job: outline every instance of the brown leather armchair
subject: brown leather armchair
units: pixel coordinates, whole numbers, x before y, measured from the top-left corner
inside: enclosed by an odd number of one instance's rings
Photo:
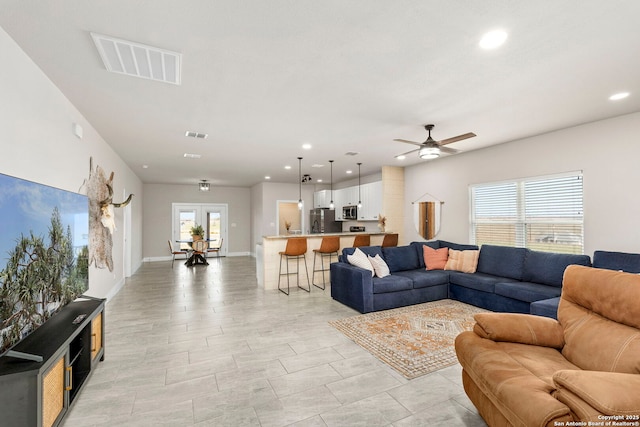
[[[474,330],[461,333],[455,341],[456,354],[463,368],[462,377],[465,391],[489,426],[550,426],[567,425],[568,421],[600,422],[613,421],[640,422],[640,309],[640,275],[573,265],[565,270],[561,299],[558,310],[558,320],[526,314],[498,313],[476,314]]]

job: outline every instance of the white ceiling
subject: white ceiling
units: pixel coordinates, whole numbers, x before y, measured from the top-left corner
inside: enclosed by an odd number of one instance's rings
[[[334,183],[349,178],[344,171],[362,161],[362,175],[378,172],[383,165],[410,165],[420,162],[416,155],[401,162],[393,157],[412,148],[393,139],[426,140],[425,123],[435,123],[433,137],[440,140],[471,131],[479,136],[449,145],[463,152],[604,118],[640,111],[640,0],[437,1],[433,0],[270,0],[218,1],[122,0],[0,0],[0,24],[82,113],[145,183],[195,183],[204,178],[216,185],[252,186],[269,174],[274,182],[298,182],[297,157],[304,156],[302,172],[329,181],[329,158],[334,160]],[[89,32],[95,32],[182,53],[182,86],[106,72]],[[482,33],[499,27],[508,31],[510,37],[502,48],[486,52],[477,46]],[[614,103],[607,98],[618,91],[631,91],[629,98]],[[183,136],[187,130],[210,134],[206,141]],[[201,160],[183,158],[185,152],[202,154]],[[309,151],[300,148],[305,142],[313,145]],[[358,156],[344,156],[347,151],[359,152]],[[324,168],[311,168],[311,164],[325,164]]]

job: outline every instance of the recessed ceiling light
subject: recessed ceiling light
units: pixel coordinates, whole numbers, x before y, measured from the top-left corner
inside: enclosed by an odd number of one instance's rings
[[[621,92],[611,95],[609,98],[609,100],[613,100],[614,101],[623,99],[628,97],[631,94],[628,92]]]
[[[272,178],[270,176],[266,176],[264,177],[266,180],[270,180]]]
[[[144,169],[148,169],[149,167],[149,165],[145,164],[143,164],[142,167]]]
[[[406,156],[404,155],[398,155],[400,156],[396,156],[397,161],[398,160],[402,160],[406,159]]]
[[[197,159],[201,158],[201,156],[200,154],[184,153],[183,157],[188,158]]]
[[[352,174],[353,173],[352,170],[347,170],[346,173],[348,174]]]
[[[288,170],[292,168],[291,167],[290,165],[287,165],[283,167]]]
[[[506,40],[508,36],[506,32],[502,30],[494,30],[484,34],[479,42],[479,46],[484,49],[494,49],[502,45]]]
[[[303,144],[302,147],[303,149],[308,150],[312,148],[311,144],[307,143]]]
[[[314,164],[310,167],[315,168],[320,168],[324,167],[324,164]]]
[[[315,180],[319,183],[324,182],[322,181],[324,180],[320,179]]]

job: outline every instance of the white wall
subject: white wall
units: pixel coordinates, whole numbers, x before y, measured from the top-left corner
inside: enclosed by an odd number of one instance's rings
[[[276,224],[278,223],[277,210],[277,200],[291,200],[298,201],[300,194],[300,190],[298,184],[275,183],[271,182],[263,182],[252,187],[251,192],[251,215],[255,226],[252,230],[252,253],[255,249],[255,245],[262,242],[262,237],[276,235]],[[304,206],[304,233],[309,227],[309,210],[313,208],[313,194],[316,188],[314,185],[302,185],[301,189]]]
[[[142,255],[142,184],[139,179],[59,90],[26,55],[0,27],[0,85],[0,173],[9,175],[78,193],[83,181],[89,176],[89,158],[93,157],[94,165],[100,165],[107,174],[114,172],[114,195],[117,202],[124,191],[135,194],[131,207],[132,217],[131,264],[133,272],[141,265]],[[113,236],[113,248],[114,272],[91,267],[89,273],[89,289],[87,294],[98,297],[111,297],[124,283],[123,246],[123,209],[116,209],[116,225],[118,229]],[[82,140],[76,137],[72,130],[73,123],[81,124],[84,132]]]
[[[640,253],[640,200],[637,196],[640,182],[640,112],[553,132],[480,150],[464,153],[405,168],[405,231],[408,241],[421,240],[413,228],[411,202],[427,191],[444,202],[441,231],[437,238],[463,243],[469,241],[469,206],[468,187],[472,184],[582,170],[584,179],[584,189],[585,253],[592,256],[595,249]]]
[[[250,245],[251,226],[250,203],[250,188],[244,187],[221,187],[211,186],[210,192],[201,192],[196,185],[144,184],[143,213],[143,228],[144,232],[143,251],[144,259],[150,259],[169,256],[169,251],[167,239],[171,238],[172,224],[172,203],[223,203],[228,205],[228,241],[224,241],[228,255],[248,254],[253,251]]]

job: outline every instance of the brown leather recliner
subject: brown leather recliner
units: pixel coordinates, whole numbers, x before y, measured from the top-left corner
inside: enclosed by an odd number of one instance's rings
[[[526,314],[498,313],[476,314],[474,330],[461,333],[456,339],[455,345],[457,356],[463,368],[462,377],[465,391],[489,426],[550,426],[567,425],[568,421],[602,422],[605,426],[607,421],[640,423],[640,275],[573,265],[567,268],[564,274],[562,294],[558,310],[558,320]]]

